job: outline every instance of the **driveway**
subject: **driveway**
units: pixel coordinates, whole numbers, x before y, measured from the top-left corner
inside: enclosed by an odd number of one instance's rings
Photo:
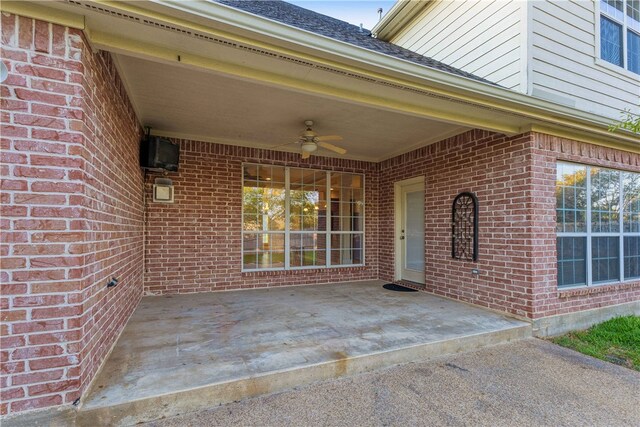
[[[572,425],[613,426],[640,425],[640,373],[586,356],[539,339],[530,339],[471,352],[417,363],[411,363],[365,374],[317,383],[310,386],[221,406],[207,410],[145,424],[158,427],[215,426],[385,426],[433,425],[470,426],[553,426]]]

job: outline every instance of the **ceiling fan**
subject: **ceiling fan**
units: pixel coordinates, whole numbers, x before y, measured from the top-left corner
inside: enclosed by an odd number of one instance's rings
[[[319,136],[312,128],[315,123],[311,120],[306,120],[304,123],[306,127],[306,130],[302,132],[298,140],[294,142],[280,145],[275,147],[292,144],[300,144],[302,160],[310,157],[310,155],[318,150],[318,146],[340,154],[346,154],[347,150],[332,144],[326,141],[339,141],[343,139],[340,135],[333,135]]]

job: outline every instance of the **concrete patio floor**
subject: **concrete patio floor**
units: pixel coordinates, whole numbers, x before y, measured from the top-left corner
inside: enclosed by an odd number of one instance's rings
[[[383,289],[381,281],[361,282],[172,296],[145,297],[129,322],[80,409],[78,425],[128,425],[274,392],[317,381],[486,346],[531,336],[530,324],[485,310],[420,292],[411,293],[395,292]]]

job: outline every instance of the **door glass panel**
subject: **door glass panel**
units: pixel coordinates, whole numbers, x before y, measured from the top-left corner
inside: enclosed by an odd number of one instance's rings
[[[425,242],[424,233],[424,199],[422,191],[406,193],[406,203],[405,210],[406,214],[405,235],[406,248],[405,257],[405,268],[417,271],[424,271],[424,261],[425,257],[424,246]]]

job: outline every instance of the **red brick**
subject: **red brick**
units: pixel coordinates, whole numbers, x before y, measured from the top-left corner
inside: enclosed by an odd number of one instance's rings
[[[58,119],[44,116],[40,116],[28,114],[15,114],[14,117],[14,123],[27,126],[46,127],[52,129],[59,129],[63,130],[67,128],[64,119]]]
[[[45,346],[22,348],[13,350],[10,354],[11,360],[17,361],[27,359],[48,357],[60,355],[64,353],[64,349],[59,345],[49,345]]]
[[[31,209],[31,216],[34,217],[62,218],[79,218],[83,216],[83,212],[82,209],[73,207],[35,207]]]
[[[74,365],[77,361],[77,356],[57,356],[59,357],[54,357],[31,360],[28,361],[30,370],[35,371]]]
[[[1,16],[2,36],[1,40],[3,46],[17,46],[17,27],[16,23],[17,17],[16,15],[4,14],[3,12],[0,16]],[[6,58],[4,51],[1,57]]]
[[[33,76],[62,81],[66,80],[67,73],[63,70],[56,69],[54,68],[22,64],[16,64],[15,69],[16,73],[23,75]]]
[[[35,192],[53,192],[60,193],[75,194],[82,193],[83,188],[82,184],[77,183],[73,183],[50,181],[46,182],[42,181],[43,182],[34,182],[31,189]]]
[[[0,160],[2,163],[23,164],[27,164],[28,157],[24,154],[17,153],[4,151],[4,152],[0,153]]]
[[[41,332],[50,331],[59,331],[64,329],[64,320],[60,319],[54,320],[42,320],[30,322],[18,323],[13,325],[13,332],[17,334],[24,334]]]
[[[72,281],[66,281],[64,282],[55,282],[33,283],[31,286],[31,290],[32,294],[50,293],[63,292],[71,292],[79,290],[80,286],[78,282]]]
[[[10,407],[11,412],[18,412],[22,411],[48,407],[62,404],[63,400],[61,395],[52,395],[38,398],[32,398],[11,402]]]
[[[13,307],[17,308],[24,307],[47,306],[59,305],[65,303],[65,296],[61,295],[37,295],[35,296],[14,297],[12,300]]]
[[[38,395],[55,393],[76,389],[79,385],[79,380],[75,379],[76,380],[67,380],[40,384],[28,387],[28,392],[30,396],[38,396]]]
[[[17,269],[25,268],[26,266],[26,260],[25,258],[9,257],[3,257],[0,261],[0,266],[1,264],[2,268],[6,270]]]
[[[57,220],[41,219],[26,219],[22,220],[14,220],[13,225],[14,230],[67,230],[67,222],[61,219]]]
[[[43,244],[16,245],[13,248],[13,255],[59,255],[65,253],[66,249],[64,244],[55,245],[54,244]]]
[[[62,268],[71,267],[76,267],[83,266],[85,261],[84,257],[74,256],[76,257],[68,256],[62,257],[35,257],[30,259],[30,264],[32,268],[64,267]]]
[[[18,126],[8,125],[3,123],[0,127],[0,133],[4,137],[15,137],[13,138],[28,137],[29,135],[28,128],[23,126]]]
[[[0,189],[7,191],[11,190],[14,191],[24,191],[28,190],[28,182],[25,180],[20,180],[2,179],[0,182]]]
[[[23,206],[8,205],[4,204],[0,207],[0,216],[5,217],[23,217],[27,215],[27,208]],[[8,234],[18,236],[22,233],[5,233]],[[7,242],[7,240],[4,235],[2,240]]]
[[[25,17],[18,16],[18,47],[29,50],[32,48],[33,42],[34,20]]]
[[[26,284],[3,284],[2,287],[2,294],[3,296],[14,295],[19,295],[24,294],[26,293],[28,288]]]
[[[5,374],[13,374],[20,373],[24,372],[25,368],[25,364],[22,360],[18,362],[4,362],[0,363],[0,373]]]
[[[26,320],[26,311],[24,310],[2,310],[0,313],[0,319],[4,322],[13,322],[17,321]]]
[[[14,166],[14,176],[17,177],[38,178],[41,179],[63,179],[66,175],[66,170],[59,168],[46,168],[40,167],[18,166]]]
[[[63,307],[37,308],[32,309],[31,319],[52,319],[64,317],[69,317],[76,316],[82,313],[82,306],[65,306]]]
[[[81,86],[79,85],[70,84],[57,81],[53,81],[46,79],[34,78],[30,80],[31,84],[31,88],[35,90],[40,90],[53,93],[78,96],[81,95]]]
[[[34,373],[30,373],[12,376],[12,384],[16,386],[28,384],[40,383],[48,381],[52,381],[61,379],[64,374],[64,369],[56,369],[58,370],[44,371],[39,371]]]
[[[16,97],[21,100],[29,101],[34,102],[40,102],[46,104],[56,105],[63,106],[67,105],[67,101],[65,96],[63,95],[56,94],[39,91],[32,90],[24,88],[16,88],[15,91]],[[50,139],[45,137],[36,137],[39,139]]]
[[[50,24],[42,21],[35,21],[35,51],[45,53],[49,53],[50,49]]]
[[[51,153],[60,154],[65,154],[67,151],[67,145],[62,143],[44,142],[40,141],[24,140],[18,140],[14,142],[14,149],[21,151],[30,151]],[[39,191],[38,189],[33,191]]]
[[[29,112],[29,103],[24,101],[2,97],[0,100],[0,106],[3,110],[15,112]]]
[[[13,271],[11,276],[13,281],[22,282],[39,281],[60,280],[65,279],[66,275],[64,270],[51,269],[49,270],[35,270],[17,271]]]
[[[5,350],[9,350],[17,347],[21,347],[26,345],[26,340],[24,336],[12,335],[13,336],[0,337],[0,348]]]
[[[34,193],[25,193],[23,194],[16,194],[14,197],[14,203],[22,205],[61,205],[66,204],[67,199],[65,195],[38,194]]]
[[[73,330],[71,331],[57,332],[38,334],[33,334],[28,336],[28,341],[29,345],[40,345],[56,343],[64,343],[74,341],[81,339],[82,335],[80,330]]]
[[[11,400],[13,399],[17,399],[25,396],[24,389],[21,387],[12,387],[14,388],[10,388],[2,389],[0,393],[0,399],[3,401]]]

